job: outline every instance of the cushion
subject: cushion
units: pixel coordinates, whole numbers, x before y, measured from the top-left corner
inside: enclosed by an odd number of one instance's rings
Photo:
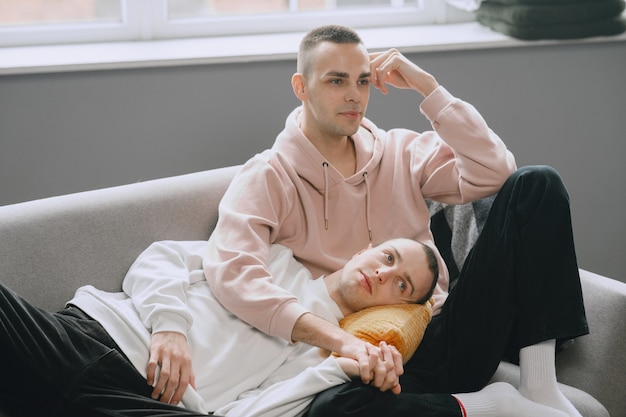
[[[431,320],[433,299],[424,304],[396,304],[371,307],[349,315],[340,320],[339,326],[349,333],[376,346],[382,341],[395,347],[401,353],[404,364],[410,359],[421,342],[425,329]]]
[[[598,36],[607,36],[618,35],[626,30],[626,22],[621,15],[625,7],[624,0],[595,0],[571,1],[567,3],[553,0],[542,4],[526,0],[490,0],[482,2],[476,13],[476,20],[483,25],[511,37],[526,40],[555,39],[575,39]]]
[[[522,26],[509,24],[499,20],[486,18],[477,15],[477,21],[495,31],[516,39],[532,41],[532,40],[553,39],[577,39],[600,36],[611,36],[618,35],[626,31],[626,20],[622,18],[615,18],[603,20],[559,25],[539,26]]]
[[[481,18],[493,19],[513,25],[524,26],[535,26],[556,25],[603,20],[618,17],[624,11],[625,5],[624,0],[605,0],[579,1],[568,4],[555,4],[551,2],[542,4],[529,5],[523,4],[504,4],[497,0],[483,1],[477,13]]]

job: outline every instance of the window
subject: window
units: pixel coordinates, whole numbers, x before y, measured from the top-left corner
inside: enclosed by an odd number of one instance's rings
[[[6,0],[0,3],[0,24],[13,26],[24,25],[46,25],[62,23],[88,23],[117,22],[121,21],[121,3],[117,1],[101,1],[33,0],[6,1]]]
[[[382,26],[396,26],[441,23],[451,20],[471,20],[471,15],[452,10],[443,0],[0,0],[0,46],[164,39],[179,38],[305,31],[323,24],[336,23],[358,28]]]
[[[0,0],[0,46],[33,45],[84,42],[126,40],[137,38],[139,33],[136,18],[132,15],[138,12],[132,6],[137,0],[126,1],[122,0]]]

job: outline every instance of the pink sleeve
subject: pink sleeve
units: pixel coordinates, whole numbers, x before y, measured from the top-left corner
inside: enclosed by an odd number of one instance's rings
[[[292,200],[285,188],[286,181],[264,159],[256,158],[247,163],[236,176],[220,204],[219,221],[209,240],[203,266],[206,278],[217,299],[236,316],[267,334],[291,341],[291,334],[296,321],[300,316],[308,311],[300,305],[294,295],[274,283],[267,264],[270,244],[277,229],[282,223],[281,219],[289,208]]]
[[[422,102],[421,111],[430,121],[435,131],[422,134],[421,140],[441,141],[445,142],[433,151],[433,147],[424,147],[433,154],[425,155],[417,155],[417,159],[426,161],[422,171],[422,192],[424,197],[450,204],[460,204],[488,196],[497,192],[505,181],[516,168],[515,158],[504,143],[487,125],[483,118],[473,106],[453,96],[441,85]]]

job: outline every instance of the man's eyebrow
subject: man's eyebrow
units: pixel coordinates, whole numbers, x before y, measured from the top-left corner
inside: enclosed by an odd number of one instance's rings
[[[350,75],[348,73],[339,71],[330,71],[324,75],[327,77],[336,77],[349,79]],[[363,73],[357,78],[361,79],[365,78],[369,78],[371,77],[371,73],[369,72],[365,72],[367,73]]]
[[[411,288],[410,296],[414,294],[415,290],[415,288],[411,278],[407,273],[406,274],[405,272],[404,277],[408,282]],[[404,261],[400,253],[396,247],[392,245],[390,245],[395,254],[395,255],[399,262],[400,262]]]
[[[334,77],[345,78],[349,78],[349,74],[345,72],[335,71],[330,71],[325,75],[328,77]]]

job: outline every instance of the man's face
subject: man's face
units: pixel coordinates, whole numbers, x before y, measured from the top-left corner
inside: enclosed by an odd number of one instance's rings
[[[299,97],[303,100],[304,112],[301,128],[310,140],[327,140],[340,139],[354,134],[358,129],[366,110],[370,94],[370,60],[366,48],[361,44],[337,44],[329,42],[323,42],[314,49],[307,77],[303,79],[303,93]]]
[[[339,290],[344,306],[355,312],[372,306],[392,304],[413,303],[420,299],[430,290],[433,280],[433,275],[429,268],[426,253],[420,243],[407,239],[396,239],[375,247],[369,247],[356,255],[346,263],[341,276]]]

